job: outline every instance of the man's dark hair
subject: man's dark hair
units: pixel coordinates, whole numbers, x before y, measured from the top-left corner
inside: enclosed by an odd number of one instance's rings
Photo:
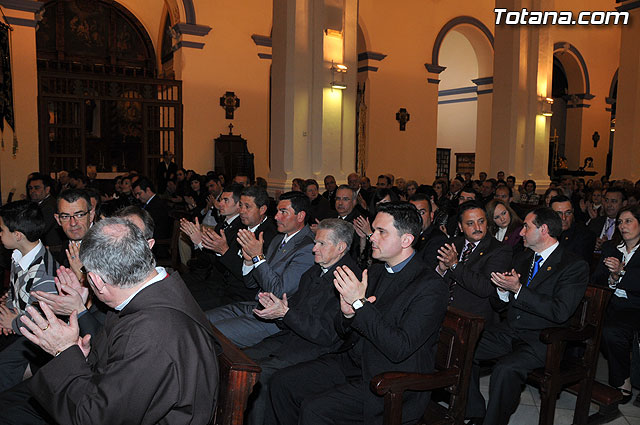
[[[309,198],[305,194],[301,192],[295,191],[291,191],[285,193],[280,196],[280,201],[288,200],[291,202],[291,206],[295,213],[298,214],[301,212],[305,212],[305,216],[304,223],[306,224],[309,216],[310,202]]]
[[[254,198],[254,202],[258,208],[264,206],[268,206],[269,201],[269,197],[267,191],[261,187],[257,186],[248,186],[250,187],[245,187],[241,194],[242,196],[246,196]]]
[[[607,189],[603,197],[610,193],[619,193],[622,195],[622,199],[623,201],[627,200],[627,194],[625,190],[621,187],[615,187],[615,186]]]
[[[429,213],[433,210],[431,204],[430,199],[427,194],[419,192],[417,192],[409,198],[409,202],[414,201],[412,202],[426,201],[428,206],[427,208]]]
[[[493,190],[494,189],[495,189],[497,185],[497,180],[493,178],[488,178],[483,181],[491,184]]]
[[[407,202],[401,202],[390,202],[379,204],[377,210],[377,214],[384,213],[391,215],[393,218],[393,224],[400,236],[406,233],[414,236],[414,240],[412,246],[416,244],[422,230],[422,219],[417,209],[414,205]]]
[[[300,178],[295,178],[292,180],[292,184],[295,183],[300,187],[303,192],[305,188],[305,183],[304,179]]]
[[[12,232],[18,231],[24,234],[29,242],[35,242],[40,238],[45,229],[45,223],[44,218],[40,209],[36,203],[26,200],[21,200],[6,204],[0,208],[0,215],[6,227]]]
[[[507,182],[511,180],[511,181],[515,182],[516,180],[515,176],[511,175],[509,175],[506,179]]]
[[[304,190],[306,191],[306,188],[310,185],[315,185],[317,189],[319,189],[319,185],[317,181],[314,179],[309,179],[305,180]]]
[[[388,185],[390,186],[391,184],[391,178],[389,176],[382,174],[378,176],[378,180],[382,178],[386,179]]]
[[[95,199],[96,201],[95,212],[94,214],[95,220],[99,220],[101,211],[102,203],[100,192],[95,188],[91,187],[87,187],[89,188],[84,189],[91,200],[91,199]],[[92,205],[90,202],[89,206],[91,207]]]
[[[215,183],[220,184],[220,180],[218,176],[213,173],[209,172],[206,175],[205,179],[204,181],[205,185],[210,181],[214,181]]]
[[[476,200],[480,199],[480,195],[476,190],[475,191],[471,185],[465,185],[459,192],[460,195],[463,192],[473,194]]]
[[[571,202],[571,199],[568,197],[564,195],[558,195],[553,197],[552,197],[550,201],[549,206],[550,207],[555,203],[567,202]]]
[[[91,203],[90,196],[86,190],[82,189],[78,189],[72,188],[74,189],[68,189],[63,191],[58,195],[57,200],[57,207],[59,204],[60,200],[64,200],[69,203],[73,203],[80,199],[84,199],[85,200],[89,210],[91,210]]]
[[[555,211],[548,207],[541,207],[531,211],[535,216],[533,220],[534,225],[538,228],[544,224],[546,224],[548,228],[548,232],[551,237],[558,239],[562,231],[562,221]]]
[[[531,183],[533,186],[534,192],[536,188],[536,182],[534,180],[530,179],[529,180],[525,180],[523,183],[523,188],[526,190],[527,185]]]
[[[236,204],[237,203],[238,203],[245,187],[243,185],[236,183],[232,183],[223,189],[223,192],[228,192],[232,193],[232,196]]]
[[[480,203],[476,201],[467,201],[458,206],[458,222],[462,224],[462,217],[465,212],[472,209],[480,209],[486,216],[486,213],[484,209]]]
[[[247,185],[249,186],[253,183],[249,175],[243,172],[238,172],[240,173],[235,174],[234,179],[237,177],[246,177],[247,181]]]
[[[48,187],[52,190],[53,181],[50,177],[44,174],[40,173],[33,173],[29,179],[27,181],[27,188],[33,180],[42,180],[44,188]]]
[[[153,238],[155,228],[155,224],[153,219],[151,215],[145,210],[137,206],[133,205],[118,209],[112,217],[127,218],[125,217],[135,216],[139,217],[142,221],[144,225],[145,229],[143,230],[141,229],[146,240],[148,240]]]
[[[156,193],[155,186],[152,181],[148,178],[144,176],[140,176],[132,185],[132,189],[133,189],[139,186],[142,191],[146,191],[147,188],[151,190],[154,194]]]
[[[268,184],[267,180],[262,177],[257,177],[256,180],[256,186],[263,188],[265,190],[267,190],[268,186]]]

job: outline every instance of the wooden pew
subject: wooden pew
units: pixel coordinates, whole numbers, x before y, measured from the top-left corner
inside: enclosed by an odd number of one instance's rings
[[[222,346],[222,353],[218,355],[219,371],[219,391],[216,410],[213,425],[242,425],[248,398],[259,378],[261,370],[259,366],[248,357],[212,325],[213,332]]]
[[[402,421],[402,396],[405,391],[429,391],[440,388],[450,394],[450,402],[448,408],[432,401],[427,407],[422,419],[418,424],[462,424],[464,419],[474,353],[476,345],[484,325],[484,318],[470,315],[460,310],[449,307],[442,325],[437,351],[436,362],[436,372],[429,374],[394,372],[389,372],[378,375],[372,379],[371,384],[372,391],[379,395],[384,396],[384,425],[400,425]]]
[[[612,291],[608,288],[590,285],[587,289],[584,298],[566,327],[545,329],[541,333],[540,339],[547,344],[546,362],[544,367],[529,373],[528,382],[539,387],[541,399],[539,425],[553,425],[556,400],[562,390],[568,387],[577,395],[573,424],[589,424],[589,407],[594,395],[599,397],[595,400],[605,407],[613,403],[617,405],[614,394],[606,389],[604,384],[594,384],[597,363],[601,339],[602,325],[607,305]],[[567,344],[583,343],[585,348],[579,357],[565,355]],[[606,409],[600,413],[611,418],[611,413]]]

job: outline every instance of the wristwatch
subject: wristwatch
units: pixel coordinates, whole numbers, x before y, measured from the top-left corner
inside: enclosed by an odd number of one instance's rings
[[[454,270],[455,270],[458,264],[457,262],[453,264],[448,268],[453,271]]]
[[[259,255],[252,258],[252,263],[255,264],[263,260],[265,260],[265,258],[264,254],[259,254]]]
[[[367,301],[366,297],[361,299],[358,299],[353,302],[352,305],[351,305],[354,310],[354,311],[359,309],[362,308]]]

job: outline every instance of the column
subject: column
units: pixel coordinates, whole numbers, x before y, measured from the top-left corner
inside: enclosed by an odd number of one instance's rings
[[[519,184],[525,179],[535,179],[538,189],[544,189],[550,182],[547,171],[548,159],[550,118],[542,115],[543,100],[551,95],[553,52],[549,26],[506,25],[503,23],[495,28],[494,80],[490,170],[504,170],[507,175],[516,175]],[[511,10],[555,10],[553,1],[529,0],[496,0],[496,7]]]
[[[496,173],[503,169],[499,167],[495,169],[490,168],[491,162],[490,158],[491,146],[491,128],[492,116],[493,94],[493,77],[489,76],[471,80],[477,87],[477,114],[476,137],[476,148],[475,167],[476,175],[482,171],[487,172],[490,177],[495,177]]]
[[[289,188],[293,177],[315,178],[320,182],[326,174],[333,174],[338,181],[346,180],[346,175],[355,170],[355,108],[357,81],[357,0],[283,0],[274,2],[273,23],[273,41],[271,121],[271,169],[269,180],[271,188],[285,190]],[[346,89],[332,88],[330,83],[335,80],[345,83]],[[347,65],[347,72],[337,72],[335,64]]]
[[[4,1],[0,4],[9,24],[13,29],[10,33],[10,42],[11,70],[13,89],[13,102],[15,121],[15,134],[17,142],[17,150],[13,150],[14,138],[14,132],[5,122],[3,138],[4,142],[4,149],[0,150],[0,179],[2,183],[2,201],[5,201],[11,187],[17,189],[14,199],[19,199],[19,195],[24,193],[27,173],[39,170],[38,106],[37,104],[38,92],[35,28],[37,24],[35,14],[43,4],[39,2],[30,0],[16,0],[10,2]]]
[[[620,63],[618,77],[616,116],[611,179],[619,179],[624,178],[636,181],[640,176],[638,165],[640,161],[640,121],[637,117],[640,113],[640,42],[640,5],[632,1],[627,1],[617,9],[630,12],[629,25],[622,25],[621,32]]]

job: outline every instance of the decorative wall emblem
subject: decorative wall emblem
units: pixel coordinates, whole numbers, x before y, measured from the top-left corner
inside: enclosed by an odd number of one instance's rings
[[[224,108],[226,113],[225,118],[228,119],[234,119],[234,112],[240,105],[240,99],[236,96],[234,92],[227,91],[220,99],[220,106]]]

